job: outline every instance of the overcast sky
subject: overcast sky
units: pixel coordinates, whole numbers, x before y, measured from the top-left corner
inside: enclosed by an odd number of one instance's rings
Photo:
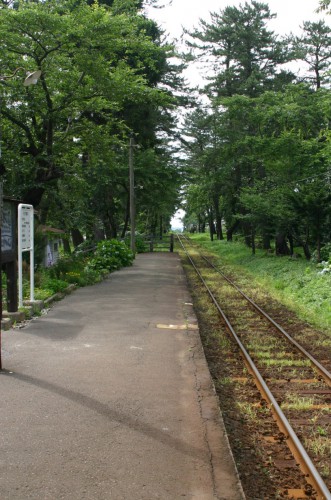
[[[210,20],[209,12],[218,12],[228,6],[238,6],[245,3],[245,0],[171,0],[162,0],[166,7],[162,9],[147,8],[147,13],[148,17],[155,19],[159,25],[169,36],[169,38],[180,38],[182,34],[182,27],[190,29],[198,26],[200,17],[205,20]],[[324,18],[328,24],[331,24],[331,16],[324,14],[315,14],[319,4],[317,0],[258,0],[262,3],[268,3],[270,7],[271,12],[277,14],[277,18],[270,23],[270,27],[276,34],[285,35],[291,32],[298,34],[300,31],[300,27],[304,21],[316,21]],[[202,76],[202,71],[197,68],[192,67],[185,72],[186,78],[194,85],[201,85],[203,81]],[[180,211],[172,220],[172,224],[173,228],[182,228],[181,218],[184,212]]]
[[[228,6],[238,6],[245,3],[245,0],[171,0],[163,0],[163,4],[166,5],[164,9],[157,9],[149,7],[147,10],[149,16],[156,20],[163,29],[174,37],[180,37],[182,30],[182,25],[186,28],[191,28],[198,25],[199,18],[205,19],[209,20],[209,12],[218,12]],[[318,0],[259,0],[263,3],[268,3],[270,7],[271,12],[277,14],[277,19],[272,22],[271,27],[276,33],[283,34],[288,34],[291,32],[298,32],[299,28],[303,21],[313,21],[322,17],[331,18],[325,14],[321,14],[317,15],[315,12],[319,5]]]
[[[183,31],[183,27],[190,29],[199,25],[199,19],[210,20],[209,12],[218,12],[222,10],[227,6],[238,6],[245,3],[246,0],[159,0],[159,4],[166,7],[157,9],[152,7],[145,8],[148,17],[155,19],[163,30],[169,35],[169,39],[180,39]],[[304,21],[316,21],[320,19],[325,19],[328,24],[331,24],[331,16],[325,13],[317,14],[316,11],[319,5],[318,0],[260,0],[261,3],[268,3],[270,7],[271,13],[277,14],[277,17],[270,22],[269,26],[276,34],[283,35],[293,33],[298,34]],[[184,73],[185,76],[192,85],[197,85],[201,86],[205,83],[203,78],[206,72],[205,66],[198,63],[195,66],[191,65]],[[299,72],[299,65],[298,68],[290,68],[295,72]]]

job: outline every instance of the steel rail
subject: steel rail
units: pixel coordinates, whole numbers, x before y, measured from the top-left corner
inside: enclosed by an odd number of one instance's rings
[[[232,286],[265,318],[284,336],[286,337],[288,341],[298,349],[303,355],[309,359],[319,373],[323,378],[327,384],[331,387],[331,373],[317,360],[300,344],[287,333],[281,325],[280,325],[272,318],[257,304],[248,296],[231,280],[211,262],[207,258],[201,254],[201,256],[207,263],[210,266],[228,282]],[[188,242],[190,240],[186,238]]]
[[[281,431],[285,435],[288,445],[291,450],[293,455],[300,465],[301,469],[304,474],[308,475],[311,482],[318,495],[318,500],[331,500],[331,493],[327,487],[293,429],[277,402],[247,351],[235,331],[230,322],[218,303],[212,292],[191,258],[181,240],[180,236],[176,235],[184,251],[211,298],[218,311],[222,317],[228,329],[238,345],[251,373],[256,381],[259,389],[269,406],[275,417]]]

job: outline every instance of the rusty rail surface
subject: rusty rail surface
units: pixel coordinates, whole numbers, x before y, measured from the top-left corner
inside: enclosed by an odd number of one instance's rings
[[[243,356],[247,366],[254,379],[259,390],[266,401],[274,416],[280,430],[286,437],[288,446],[303,472],[309,479],[317,494],[318,500],[331,500],[331,493],[316,468],[286,417],[277,402],[255,364],[236,333],[230,322],[217,301],[214,295],[189,254],[183,242],[184,238],[189,241],[185,236],[177,235],[178,240],[189,261],[206,289],[214,304],[239,348]],[[323,368],[322,372],[331,380],[331,376],[327,370],[295,341],[292,339],[293,343],[296,347],[300,347],[300,352],[305,355],[308,354],[308,358],[315,361],[314,365],[320,372],[319,367]],[[277,323],[272,320],[263,310],[249,299],[249,302],[275,326],[278,327]],[[280,327],[279,331],[283,334],[291,341],[291,337]],[[235,286],[231,281],[227,279],[230,284],[234,285],[247,300],[249,298]]]

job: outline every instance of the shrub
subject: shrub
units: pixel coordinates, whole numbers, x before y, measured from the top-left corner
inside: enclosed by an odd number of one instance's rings
[[[82,253],[74,254],[60,258],[54,266],[47,268],[39,268],[35,274],[35,298],[43,300],[58,292],[65,290],[69,284],[74,284],[80,286],[92,285],[99,282],[110,272],[125,266],[131,265],[133,260],[133,255],[123,242],[114,240],[100,242],[93,256],[90,260],[87,253]],[[29,279],[24,279],[23,284],[23,293],[24,297],[29,297]],[[6,303],[6,280],[4,276],[2,283],[3,283],[3,302]],[[24,274],[28,274],[28,269],[26,269]]]
[[[86,255],[90,256],[93,255],[97,245],[95,241],[89,240],[85,240],[84,242],[75,247],[74,252],[75,255]]]
[[[135,241],[136,252],[139,254],[139,253],[143,253],[148,251],[149,250],[148,247],[147,243],[146,243],[144,235],[138,234],[136,234]],[[130,234],[128,232],[128,234],[125,238],[124,243],[125,241],[126,246],[130,248],[131,242]]]
[[[321,247],[320,252],[321,261],[330,261],[331,263],[331,243],[326,243],[325,245]],[[315,250],[312,255],[312,261],[317,262],[317,251]]]
[[[45,275],[41,282],[42,286],[42,288],[48,290],[53,294],[60,292],[66,289],[68,285],[66,281],[58,279],[50,278]]]
[[[88,264],[88,268],[97,271],[102,271],[106,270],[109,272],[119,269],[124,266],[128,266],[132,264],[133,260],[133,254],[124,243],[117,240],[112,239],[99,242],[93,258],[92,258]]]

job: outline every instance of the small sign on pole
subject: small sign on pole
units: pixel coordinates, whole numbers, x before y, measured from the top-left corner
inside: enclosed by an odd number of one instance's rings
[[[23,261],[22,256],[23,252],[30,251],[30,301],[34,301],[34,210],[32,205],[23,204],[19,204],[18,209],[18,266],[19,274],[18,278],[19,286],[19,307],[23,307]]]

